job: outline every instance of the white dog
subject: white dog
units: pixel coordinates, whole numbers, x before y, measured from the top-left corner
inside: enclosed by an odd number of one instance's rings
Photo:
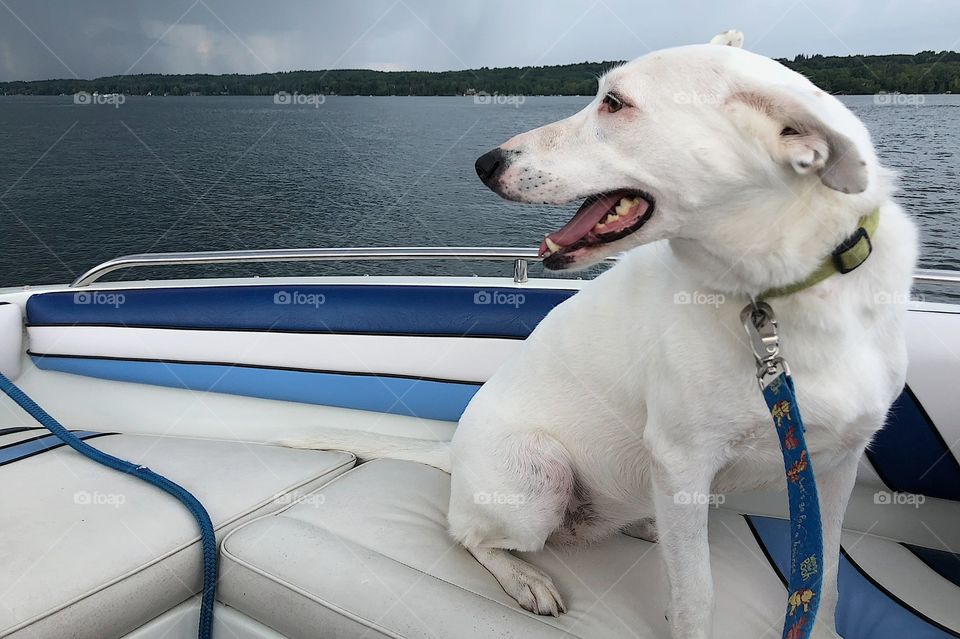
[[[892,177],[878,163],[866,128],[836,99],[775,61],[729,46],[709,44],[655,51],[601,77],[597,98],[572,117],[517,136],[477,161],[478,174],[493,191],[515,201],[557,204],[587,198],[574,218],[544,241],[545,263],[555,269],[580,268],[614,253],[629,251],[620,263],[549,314],[512,358],[475,394],[449,444],[343,431],[321,431],[315,440],[283,443],[304,447],[349,449],[364,457],[388,456],[424,462],[452,472],[449,530],[526,610],[556,616],[566,608],[550,577],[507,551],[537,551],[547,543],[595,542],[637,522],[645,537],[658,536],[671,587],[670,622],[674,638],[708,638],[714,599],[707,538],[708,505],[673,498],[682,491],[703,494],[785,485],[779,442],[757,386],[754,361],[738,316],[752,295],[804,281],[858,228],[858,219],[879,208],[879,226],[870,238],[874,252],[857,270],[833,276],[799,292],[768,299],[779,319],[784,355],[793,370],[821,500],[826,564],[817,626],[833,630],[840,526],[861,456],[905,382],[904,304],[908,294],[917,251],[915,226],[891,199]],[[476,501],[479,492],[521,494],[525,507]],[[716,304],[677,304],[692,295],[712,295]],[[743,36],[727,33],[714,40],[738,46]],[[630,250],[662,239],[656,247]]]

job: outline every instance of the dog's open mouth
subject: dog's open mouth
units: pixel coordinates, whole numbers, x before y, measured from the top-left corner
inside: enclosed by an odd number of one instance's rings
[[[539,254],[543,259],[546,267],[552,269],[561,269],[575,262],[580,255],[597,246],[618,240],[639,230],[650,218],[654,209],[654,199],[642,191],[622,189],[590,196],[586,199],[572,219],[559,230],[546,236],[540,248]]]

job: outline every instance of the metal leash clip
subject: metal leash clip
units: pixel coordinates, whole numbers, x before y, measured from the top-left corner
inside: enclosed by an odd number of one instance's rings
[[[764,389],[782,373],[790,374],[789,368],[783,358],[779,354],[779,343],[778,326],[775,314],[769,304],[751,298],[751,302],[741,311],[741,321],[746,332],[757,364],[757,377],[760,388]]]

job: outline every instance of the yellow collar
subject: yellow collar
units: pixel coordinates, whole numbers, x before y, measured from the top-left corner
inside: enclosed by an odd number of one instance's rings
[[[860,218],[858,222],[858,226],[854,233],[837,247],[810,276],[800,282],[782,287],[770,289],[760,294],[757,298],[762,299],[786,296],[803,290],[813,286],[835,274],[844,274],[854,270],[864,263],[872,252],[872,246],[871,237],[875,234],[879,220],[879,208]]]

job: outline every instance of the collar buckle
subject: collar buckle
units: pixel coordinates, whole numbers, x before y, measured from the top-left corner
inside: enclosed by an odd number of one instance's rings
[[[860,225],[854,233],[843,242],[832,252],[831,257],[834,265],[840,274],[845,274],[854,270],[864,263],[873,251],[870,235],[864,227]]]
[[[820,266],[804,280],[796,283],[766,290],[759,294],[759,298],[781,297],[799,292],[813,286],[837,273],[844,274],[851,272],[863,264],[869,257],[873,250],[871,235],[875,233],[878,227],[880,211],[876,208],[872,213],[862,216],[855,231],[829,254],[824,259]]]

